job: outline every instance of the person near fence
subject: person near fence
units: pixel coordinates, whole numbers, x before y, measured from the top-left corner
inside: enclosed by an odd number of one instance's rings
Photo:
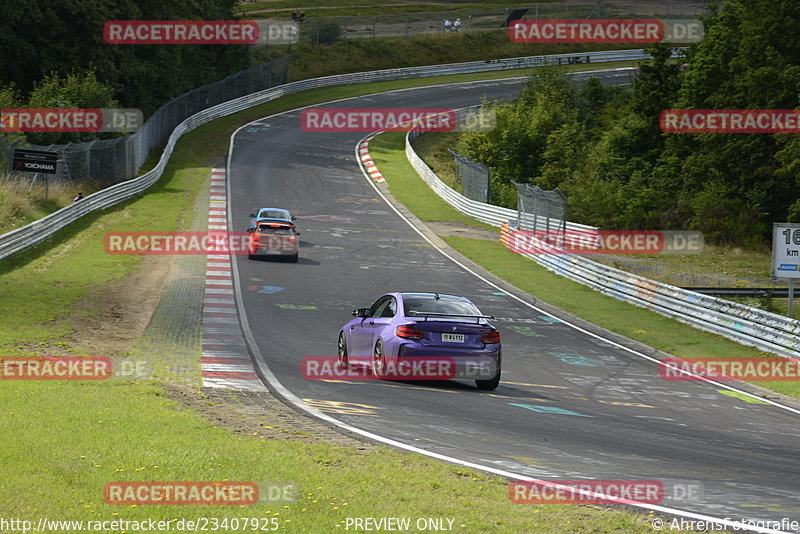
[[[304,12],[305,11],[300,11],[300,12],[297,19],[298,22],[302,22],[306,21],[306,16]]]
[[[79,192],[77,196],[74,198],[73,203],[77,202],[83,199],[84,197],[82,192]]]
[[[298,12],[296,9],[294,12],[293,10],[291,17],[293,21],[297,21],[298,19]]]
[[[450,31],[451,29],[451,21],[448,19],[444,19],[443,24],[444,22],[444,27],[445,31]]]
[[[453,26],[453,31],[459,31],[462,23],[461,22],[460,18],[458,18],[454,21]]]

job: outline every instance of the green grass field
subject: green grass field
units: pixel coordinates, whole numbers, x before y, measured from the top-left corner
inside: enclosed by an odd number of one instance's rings
[[[454,519],[454,530],[466,532],[563,532],[563,524],[573,524],[572,532],[650,532],[642,514],[605,510],[598,506],[518,505],[509,502],[505,482],[414,454],[405,454],[383,447],[367,452],[333,445],[261,439],[258,435],[241,436],[213,425],[193,412],[178,409],[163,393],[159,385],[125,383],[5,382],[0,390],[7,441],[0,454],[4,477],[0,492],[5,517],[87,520],[176,520],[180,518],[276,518],[281,532],[335,532],[350,517],[437,517]],[[292,484],[298,492],[295,502],[270,502],[247,506],[158,506],[108,505],[103,502],[103,487],[110,481],[220,481],[253,481],[263,488]]]

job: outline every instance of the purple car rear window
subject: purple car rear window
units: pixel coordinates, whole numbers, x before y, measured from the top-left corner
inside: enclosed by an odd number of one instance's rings
[[[460,300],[441,298],[438,300],[432,297],[406,297],[404,300],[404,307],[405,315],[410,317],[417,313],[436,313],[447,314],[470,315],[480,315],[480,311],[475,306],[468,302]]]

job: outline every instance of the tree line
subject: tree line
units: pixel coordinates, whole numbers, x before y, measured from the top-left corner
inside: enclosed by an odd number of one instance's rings
[[[578,88],[560,72],[547,71],[533,78],[515,101],[491,104],[497,115],[497,128],[490,132],[462,133],[455,148],[472,159],[487,164],[493,171],[492,202],[514,208],[516,195],[510,180],[533,183],[547,189],[560,188],[568,197],[571,220],[610,229],[691,229],[703,231],[709,241],[749,246],[763,243],[770,234],[772,222],[800,220],[800,139],[797,134],[662,133],[658,116],[664,109],[795,109],[800,107],[800,3],[795,0],[729,0],[705,17],[705,39],[687,49],[684,66],[668,60],[672,50],[666,45],[657,45],[648,50],[654,59],[642,64],[630,91],[604,86],[595,79]]]
[[[0,7],[0,108],[30,107],[91,108],[125,107],[141,109],[146,117],[169,99],[196,87],[214,82],[249,66],[249,50],[243,45],[113,45],[105,43],[102,35],[103,25],[110,20],[227,20],[236,18],[234,10],[238,0],[37,0],[4,0]],[[27,141],[40,144],[75,142],[97,138],[91,134],[26,134]]]

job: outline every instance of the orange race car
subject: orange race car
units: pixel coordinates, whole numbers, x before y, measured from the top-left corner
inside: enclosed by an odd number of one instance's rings
[[[267,222],[258,222],[255,228],[247,229],[250,233],[248,254],[250,259],[254,259],[258,256],[278,256],[286,258],[291,262],[298,262],[299,245],[298,238],[299,232],[296,232],[294,224],[273,221]]]

